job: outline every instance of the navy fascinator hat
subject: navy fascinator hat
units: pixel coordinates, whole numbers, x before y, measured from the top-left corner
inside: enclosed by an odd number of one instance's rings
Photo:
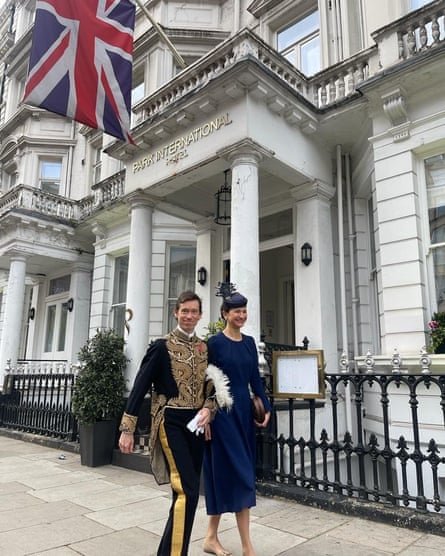
[[[240,293],[238,292],[234,292],[229,296],[224,298],[223,300],[223,304],[225,308],[230,309],[238,308],[246,306],[248,301],[247,298]]]

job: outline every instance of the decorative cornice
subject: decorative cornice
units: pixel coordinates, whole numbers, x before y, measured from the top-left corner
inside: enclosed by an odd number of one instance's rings
[[[254,0],[247,8],[248,11],[257,18],[258,18],[263,14],[272,9],[278,5],[283,1],[281,0]]]
[[[297,202],[302,201],[309,199],[316,198],[326,201],[330,201],[334,196],[337,189],[331,185],[324,182],[314,180],[295,187],[291,191],[291,195]]]

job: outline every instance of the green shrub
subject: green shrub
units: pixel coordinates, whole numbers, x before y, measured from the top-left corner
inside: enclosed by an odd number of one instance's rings
[[[124,375],[127,360],[123,351],[125,341],[112,330],[98,330],[94,337],[90,338],[81,349],[79,353],[79,360],[81,364],[81,368],[75,382],[72,401],[72,411],[80,423],[89,423],[118,417],[122,411],[123,399],[126,387],[126,382]]]

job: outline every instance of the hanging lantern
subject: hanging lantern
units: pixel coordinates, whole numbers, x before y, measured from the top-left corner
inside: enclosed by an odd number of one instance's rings
[[[227,182],[227,176],[230,170],[224,170],[224,183],[215,195],[215,215],[214,220],[216,224],[223,225],[230,225],[231,221],[231,186]]]

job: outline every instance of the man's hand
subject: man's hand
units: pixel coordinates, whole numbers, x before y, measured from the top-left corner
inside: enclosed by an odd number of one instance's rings
[[[200,427],[204,427],[209,424],[211,416],[211,413],[209,408],[205,407],[198,411],[199,418],[198,425]]]
[[[134,434],[132,433],[126,432],[122,432],[119,439],[119,447],[121,452],[124,453],[128,454],[133,452],[134,446]]]

